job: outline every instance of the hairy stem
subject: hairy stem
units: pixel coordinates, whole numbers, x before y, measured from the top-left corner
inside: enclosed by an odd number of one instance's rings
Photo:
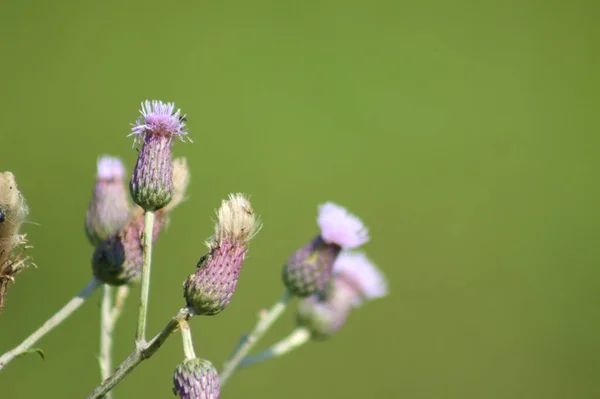
[[[290,299],[290,295],[288,291],[286,291],[280,300],[276,303],[267,311],[260,315],[259,319],[252,332],[243,338],[231,357],[225,364],[222,370],[219,374],[220,378],[220,385],[224,386],[225,384],[236,370],[240,363],[254,346],[262,337],[284,311]]]
[[[112,287],[107,284],[104,284],[102,293],[101,312],[100,335],[100,353],[99,360],[101,376],[101,380],[104,380],[109,377],[112,367],[112,335],[114,327],[113,321],[111,315],[113,306],[112,303]],[[112,394],[110,393],[106,395],[106,399],[112,399]]]
[[[19,345],[13,349],[7,352],[0,357],[0,371],[11,361],[15,358],[25,353],[40,339],[61,323],[76,310],[77,310],[96,288],[103,284],[98,280],[92,279],[81,291],[47,321],[37,330],[27,338]]]
[[[308,342],[311,338],[311,334],[309,330],[303,327],[298,327],[289,335],[285,338],[264,351],[254,356],[247,357],[241,362],[240,367],[244,367],[256,364],[274,358],[279,357],[290,352]]]
[[[145,211],[144,216],[143,249],[143,261],[141,279],[141,292],[138,316],[138,321],[136,335],[135,339],[137,344],[140,345],[145,343],[147,319],[148,305],[150,286],[151,265],[152,245],[154,218],[154,212],[150,211]]]
[[[183,308],[179,312],[165,327],[165,328],[150,341],[141,343],[136,342],[136,347],[132,353],[121,364],[116,370],[114,374],[105,380],[88,395],[87,399],[96,399],[104,397],[108,393],[136,367],[143,361],[151,357],[174,332],[178,329],[181,322],[187,320],[191,317],[191,313],[187,308]]]
[[[183,347],[184,353],[186,359],[193,359],[197,357],[194,350],[193,341],[190,328],[188,323],[184,320],[180,321],[180,325],[183,343]]]

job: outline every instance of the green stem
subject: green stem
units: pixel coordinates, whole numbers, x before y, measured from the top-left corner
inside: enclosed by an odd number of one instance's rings
[[[143,261],[141,277],[141,294],[139,307],[137,328],[135,340],[138,345],[145,343],[149,295],[150,287],[151,264],[152,246],[152,241],[154,221],[154,212],[150,211],[145,211],[144,216],[143,249]]]
[[[279,357],[286,354],[308,342],[311,338],[311,334],[309,330],[303,327],[297,327],[291,334],[268,349],[254,356],[247,357],[241,362],[240,367],[244,367],[256,364],[274,358]]]
[[[114,306],[111,312],[111,319],[114,325],[121,315],[125,302],[129,294],[130,289],[128,285],[123,285],[118,287],[116,296]]]
[[[112,287],[105,283],[103,293],[101,309],[101,331],[100,354],[99,360],[100,364],[101,376],[102,381],[108,378],[112,371],[112,354],[113,334],[116,323],[121,314],[127,297],[129,293],[129,285],[118,286],[116,297],[113,306],[112,299]],[[104,399],[112,399],[112,392],[108,392]]]
[[[219,374],[220,378],[220,385],[224,386],[225,384],[233,374],[242,360],[246,357],[249,352],[284,311],[290,299],[290,295],[288,291],[286,291],[280,300],[267,311],[263,314],[260,317],[252,332],[243,338],[230,359],[225,364],[222,370]]]
[[[188,323],[184,320],[180,321],[180,325],[183,343],[183,347],[184,353],[186,359],[192,359],[196,358],[196,356],[193,345],[193,341],[190,328]]]
[[[100,286],[102,283],[96,279],[92,279],[77,296],[73,298],[47,321],[37,330],[27,338],[19,345],[13,349],[7,352],[0,357],[0,371],[11,361],[15,358],[29,351],[30,348],[40,339],[61,323],[76,310],[77,310],[96,288]]]
[[[104,284],[103,287],[101,307],[100,344],[100,353],[99,360],[101,376],[102,381],[109,377],[112,369],[112,335],[114,326],[111,314],[113,306],[112,301],[112,288],[109,284]],[[106,394],[106,399],[112,399],[112,393]]]
[[[151,357],[174,332],[178,329],[181,322],[187,320],[191,317],[191,312],[186,308],[182,308],[174,318],[170,320],[163,330],[150,341],[141,343],[136,343],[136,347],[132,353],[121,364],[116,370],[114,374],[105,380],[88,395],[87,399],[96,399],[101,398],[109,392],[138,365],[143,361]]]

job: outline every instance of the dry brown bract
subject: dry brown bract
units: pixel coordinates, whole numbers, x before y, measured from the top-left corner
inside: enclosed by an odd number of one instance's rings
[[[28,266],[32,264],[29,256],[25,255],[25,251],[31,247],[27,244],[27,240],[25,234],[20,234],[20,229],[28,213],[28,208],[24,199],[17,187],[14,175],[10,172],[4,172],[0,174],[0,312],[3,308],[6,292],[8,285],[13,282],[16,274],[23,270]]]

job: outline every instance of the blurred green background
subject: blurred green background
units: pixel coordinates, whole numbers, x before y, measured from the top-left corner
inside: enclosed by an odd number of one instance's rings
[[[91,249],[83,233],[83,220],[94,179],[97,155],[108,153],[123,157],[130,170],[137,156],[127,135],[143,99],[174,101],[186,113],[193,144],[176,143],[174,153],[188,157],[192,172],[191,199],[177,210],[169,228],[158,240],[154,257],[149,332],[157,332],[183,303],[181,284],[204,252],[203,240],[212,234],[212,211],[229,192],[249,192],[265,226],[253,243],[234,299],[224,314],[192,320],[197,352],[220,367],[241,335],[254,324],[256,312],[281,295],[280,267],[289,254],[316,234],[316,205],[331,199],[360,216],[370,228],[372,240],[365,248],[390,279],[391,295],[357,310],[334,340],[308,345],[283,358],[239,373],[223,391],[222,398],[600,398],[600,289],[598,117],[598,7],[593,1],[334,1],[145,1],[61,2],[4,0],[0,5],[0,170],[12,170],[31,207],[29,235],[38,269],[22,273],[9,292],[6,310],[0,318],[0,352],[12,348],[82,288],[90,278]],[[16,360],[0,374],[1,398],[84,398],[100,380],[97,366],[99,297],[97,293],[76,314],[38,344],[47,353],[45,362],[33,355]],[[150,361],[143,364],[115,390],[117,398],[171,398],[172,371],[182,358],[180,339],[176,336]],[[123,360],[133,347],[138,287],[117,329],[116,361]],[[287,313],[262,344],[272,343],[293,328],[293,312]]]

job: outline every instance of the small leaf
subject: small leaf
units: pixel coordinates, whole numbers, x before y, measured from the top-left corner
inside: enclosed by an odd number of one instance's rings
[[[45,355],[43,351],[39,348],[32,348],[28,350],[23,352],[16,357],[20,357],[23,356],[30,354],[37,353],[43,359],[41,360],[45,360]]]

